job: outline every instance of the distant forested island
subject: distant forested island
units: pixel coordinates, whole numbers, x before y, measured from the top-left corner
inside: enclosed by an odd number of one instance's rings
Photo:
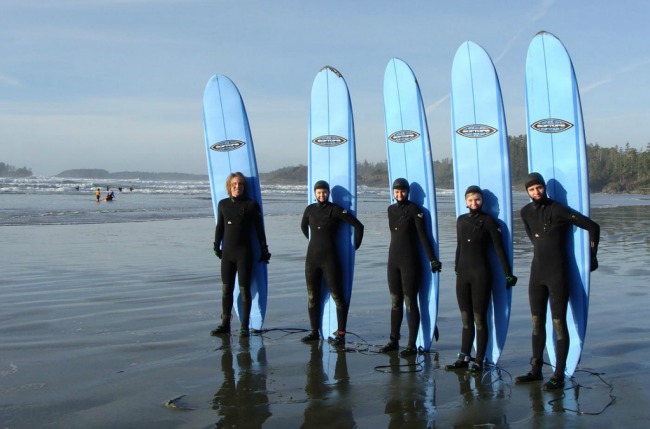
[[[4,162],[0,162],[0,177],[14,177],[18,178],[25,177],[29,177],[33,175],[32,170],[26,167],[18,168],[12,165],[6,164]]]
[[[607,148],[592,144],[588,144],[587,149],[591,192],[618,193],[650,193],[650,142],[645,151],[639,151],[627,145],[623,148],[617,147]],[[511,171],[511,178],[513,186],[521,188],[524,183],[528,172],[527,155],[527,139],[525,134],[517,136],[509,136]],[[357,176],[358,184],[375,187],[381,187],[388,186],[388,179],[387,162],[370,163],[365,161],[358,164]],[[292,184],[305,184],[307,179],[307,166],[301,166],[286,167],[267,173],[259,174],[263,183]],[[453,165],[450,157],[434,161],[434,171],[437,188],[453,189]]]
[[[591,191],[610,193],[650,193],[650,142],[643,151],[632,148],[627,144],[623,147],[602,147],[596,144],[587,144],[587,150]],[[123,180],[208,180],[208,175],[177,173],[137,172],[124,171],[112,173],[102,169],[75,169],[61,172],[56,177]],[[527,160],[527,135],[509,136],[511,170],[513,187],[520,188],[523,184],[528,171]],[[387,161],[375,163],[364,161],[358,164],[358,184],[372,187],[388,187]],[[262,183],[275,184],[305,184],[307,179],[307,167],[302,165],[281,168],[270,172],[260,174]],[[450,157],[434,161],[434,167],[436,186],[443,189],[453,189],[453,166]],[[28,177],[32,175],[32,171],[26,167],[19,168],[0,162],[0,177]]]
[[[73,169],[66,170],[56,175],[56,177],[75,178],[102,179],[116,179],[133,180],[137,179],[142,180],[166,180],[170,181],[195,180],[208,180],[208,175],[203,175],[182,173],[160,172],[131,172],[125,171],[112,173],[103,169]]]

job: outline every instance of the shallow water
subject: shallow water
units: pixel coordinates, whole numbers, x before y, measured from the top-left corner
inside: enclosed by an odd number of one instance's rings
[[[649,302],[647,288],[650,229],[650,208],[642,197],[594,195],[592,217],[603,226],[598,270],[593,274],[588,334],[580,368],[604,375],[578,371],[563,394],[541,392],[541,384],[515,385],[510,377],[527,371],[530,352],[530,328],[526,289],[531,250],[520,224],[515,224],[515,274],[520,277],[514,293],[510,331],[501,362],[503,380],[493,383],[466,374],[445,372],[441,367],[454,360],[459,345],[460,322],[455,299],[452,267],[455,242],[452,194],[439,194],[440,252],[443,265],[439,315],[440,341],[434,344],[435,353],[418,357],[414,367],[397,367],[407,360],[372,353],[373,346],[385,344],[389,325],[389,300],[385,278],[388,236],[385,215],[388,194],[369,192],[359,200],[359,217],[366,226],[365,240],[357,255],[356,280],[351,304],[347,353],[334,353],[328,344],[311,346],[300,343],[301,334],[288,328],[307,328],[303,264],[307,244],[298,227],[304,203],[300,191],[265,194],[265,219],[272,258],[269,268],[270,295],[266,325],[271,331],[249,339],[209,337],[208,332],[217,323],[220,310],[218,263],[211,250],[214,224],[211,203],[198,192],[138,193],[137,189],[110,203],[95,203],[91,194],[68,190],[56,193],[0,192],[0,256],[3,274],[0,280],[0,427],[92,428],[311,427],[542,427],[639,427],[650,421],[648,364],[642,357],[650,351],[650,332],[643,323]],[[599,413],[609,402],[612,394],[617,400],[598,416],[577,413]],[[515,208],[526,202],[523,195],[515,194]]]

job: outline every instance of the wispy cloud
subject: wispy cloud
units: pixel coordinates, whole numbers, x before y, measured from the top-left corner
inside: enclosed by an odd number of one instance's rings
[[[18,80],[12,77],[3,75],[0,75],[0,85],[7,86],[18,87],[22,86],[22,83]]]
[[[449,100],[449,95],[445,95],[445,96],[441,98],[433,103],[425,107],[425,111],[427,115],[427,116],[431,114],[435,111],[441,106]]]
[[[528,23],[523,23],[517,32],[505,42],[503,50],[494,58],[494,62],[497,63],[507,55],[520,39],[524,29],[529,27]],[[533,12],[529,19],[532,24],[540,21],[546,17],[555,4],[557,0],[543,0]]]
[[[553,7],[556,2],[556,0],[545,0],[540,3],[540,4],[538,8],[534,11],[534,15],[532,17],[532,22],[536,22],[541,20],[548,14],[549,10]]]
[[[624,65],[616,70],[612,71],[609,75],[602,79],[598,81],[589,83],[581,87],[581,93],[584,94],[589,93],[589,92],[613,82],[617,81],[622,75],[633,72],[638,69],[650,64],[650,59],[646,59],[644,60],[638,61]]]

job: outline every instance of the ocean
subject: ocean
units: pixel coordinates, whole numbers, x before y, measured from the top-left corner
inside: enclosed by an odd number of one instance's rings
[[[298,227],[307,199],[307,186],[262,186],[265,222],[272,259],[269,268],[270,293],[264,334],[246,339],[235,334],[223,339],[208,336],[220,316],[219,263],[212,251],[214,220],[208,182],[114,181],[44,178],[0,179],[0,293],[0,428],[149,428],[263,427],[267,428],[466,427],[527,428],[583,427],[587,428],[645,427],[650,420],[650,378],[645,353],[650,351],[650,334],[644,322],[649,302],[647,288],[650,235],[650,196],[592,194],[592,218],[601,225],[600,266],[592,275],[588,332],[579,369],[561,393],[542,392],[540,384],[515,385],[512,378],[529,370],[530,326],[526,286],[532,249],[517,215],[514,230],[514,271],[517,276],[508,338],[500,363],[501,373],[480,377],[443,371],[444,365],[453,361],[460,345],[460,320],[454,289],[455,216],[452,190],[437,190],[442,270],[438,340],[430,353],[409,361],[372,352],[387,341],[390,303],[385,276],[388,240],[386,208],[390,203],[388,189],[359,187],[358,216],[366,227],[364,241],[357,254],[346,353],[337,353],[326,343],[309,346],[299,341],[308,325],[303,267],[307,244]],[[100,186],[104,195],[108,184],[116,193],[116,201],[95,203],[94,190]],[[513,192],[515,210],[528,202],[524,192]]]

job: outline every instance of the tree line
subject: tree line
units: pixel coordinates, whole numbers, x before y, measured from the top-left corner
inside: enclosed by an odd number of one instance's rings
[[[29,177],[33,175],[32,170],[26,167],[18,168],[12,165],[6,164],[4,162],[0,162],[0,177],[16,177],[20,178],[25,177]]]
[[[620,193],[625,192],[644,193],[650,191],[650,142],[645,151],[639,151],[627,145],[623,147],[604,148],[596,144],[587,144],[588,162],[591,192],[599,192]],[[527,148],[527,135],[509,136],[509,148],[511,171],[511,180],[514,187],[523,186],[528,173]],[[375,163],[364,161],[357,164],[357,172],[358,184],[367,186],[378,187],[389,186],[387,160]],[[262,182],[269,182],[279,184],[304,184],[307,179],[307,167],[303,165],[288,167],[284,167],[269,173],[260,174]],[[434,161],[434,172],[437,188],[452,189],[454,185],[453,176],[453,162],[450,157]]]

